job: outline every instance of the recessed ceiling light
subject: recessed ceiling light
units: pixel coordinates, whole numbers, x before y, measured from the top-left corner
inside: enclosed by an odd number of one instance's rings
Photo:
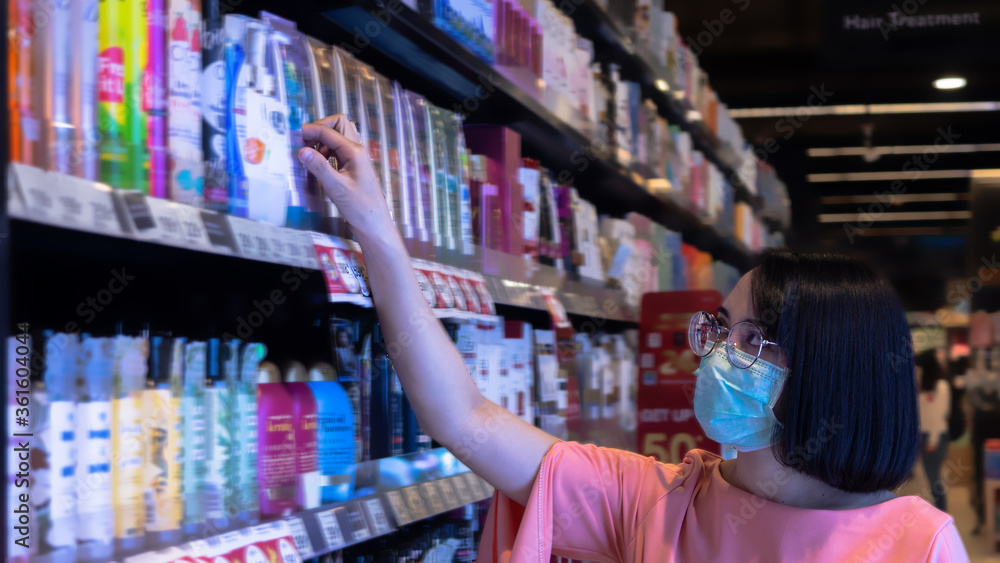
[[[965,87],[967,83],[966,79],[961,77],[944,77],[936,80],[933,82],[935,88],[943,90],[959,89]]]
[[[655,82],[655,86],[660,90],[666,92],[670,90],[669,84],[664,80],[662,79],[657,79]]]

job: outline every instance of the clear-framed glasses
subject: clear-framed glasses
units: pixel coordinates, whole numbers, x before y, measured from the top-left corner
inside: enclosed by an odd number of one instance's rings
[[[724,342],[728,359],[737,368],[746,369],[754,365],[761,355],[762,350],[769,346],[777,346],[777,343],[767,340],[760,329],[755,325],[748,321],[739,322],[729,328],[724,327],[715,316],[705,310],[694,314],[689,324],[688,337],[690,347],[695,354],[701,357],[708,356],[720,342]]]

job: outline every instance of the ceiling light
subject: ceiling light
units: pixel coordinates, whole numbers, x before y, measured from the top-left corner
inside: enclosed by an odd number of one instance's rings
[[[905,221],[933,221],[968,220],[972,218],[972,211],[930,211],[928,212],[889,212],[873,215],[862,213],[835,213],[818,215],[819,222],[824,223],[851,222],[863,222],[869,220],[876,222]]]
[[[661,79],[657,79],[655,82],[655,86],[661,91],[666,92],[670,90],[669,84],[665,80]]]
[[[913,181],[921,179],[958,179],[976,177],[975,174],[983,171],[961,170],[914,170],[902,171],[841,173],[807,174],[807,181],[811,183],[838,182],[890,181],[895,180],[904,180]]]
[[[945,90],[960,89],[966,86],[967,82],[965,78],[959,77],[943,77],[934,81],[934,87],[941,90]]]
[[[813,148],[807,150],[807,156],[812,157],[832,157],[855,156],[864,156],[868,154],[885,155],[896,155],[919,154],[929,151],[937,151],[941,149],[947,149],[941,152],[955,153],[1000,152],[1000,143],[992,143],[990,144],[964,144],[948,145],[944,147],[937,147],[930,145],[891,146],[877,147],[853,147],[831,148]]]
[[[921,113],[985,112],[990,112],[1000,110],[1000,102],[949,102],[945,103],[915,103],[820,106],[811,107],[807,106],[764,108],[733,108],[729,109],[730,116],[735,119],[776,118],[793,116],[864,115]]]

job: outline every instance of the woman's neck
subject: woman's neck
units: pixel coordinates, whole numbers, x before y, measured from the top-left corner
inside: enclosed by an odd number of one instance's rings
[[[722,462],[720,469],[722,477],[731,485],[750,493],[776,503],[801,508],[837,510],[868,507],[896,497],[889,491],[867,494],[844,492],[816,479],[780,464],[769,447],[756,451],[739,453],[737,459]]]

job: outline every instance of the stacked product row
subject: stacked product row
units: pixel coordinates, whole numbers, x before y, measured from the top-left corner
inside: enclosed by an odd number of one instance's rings
[[[238,526],[373,492],[355,491],[354,464],[359,461],[429,449],[430,440],[420,432],[387,356],[376,325],[358,339],[360,322],[330,319],[331,352],[306,365],[291,359],[279,365],[266,360],[266,345],[211,337],[203,341],[160,335],[99,337],[53,332],[10,339],[10,409],[16,409],[17,389],[31,396],[30,416],[24,416],[35,438],[24,480],[9,472],[11,493],[28,485],[33,510],[31,551],[10,543],[13,554],[54,561],[100,561],[136,551],[177,544],[184,537],[207,537]]]
[[[571,343],[561,342],[557,330],[534,329],[530,324],[519,321],[507,321],[495,326],[478,324],[449,325],[449,330],[465,361],[470,374],[485,397],[551,434],[566,439],[569,432],[581,432],[580,420],[591,421],[627,431],[634,429],[636,424],[635,395],[638,374],[633,348],[621,334],[576,334]]]

